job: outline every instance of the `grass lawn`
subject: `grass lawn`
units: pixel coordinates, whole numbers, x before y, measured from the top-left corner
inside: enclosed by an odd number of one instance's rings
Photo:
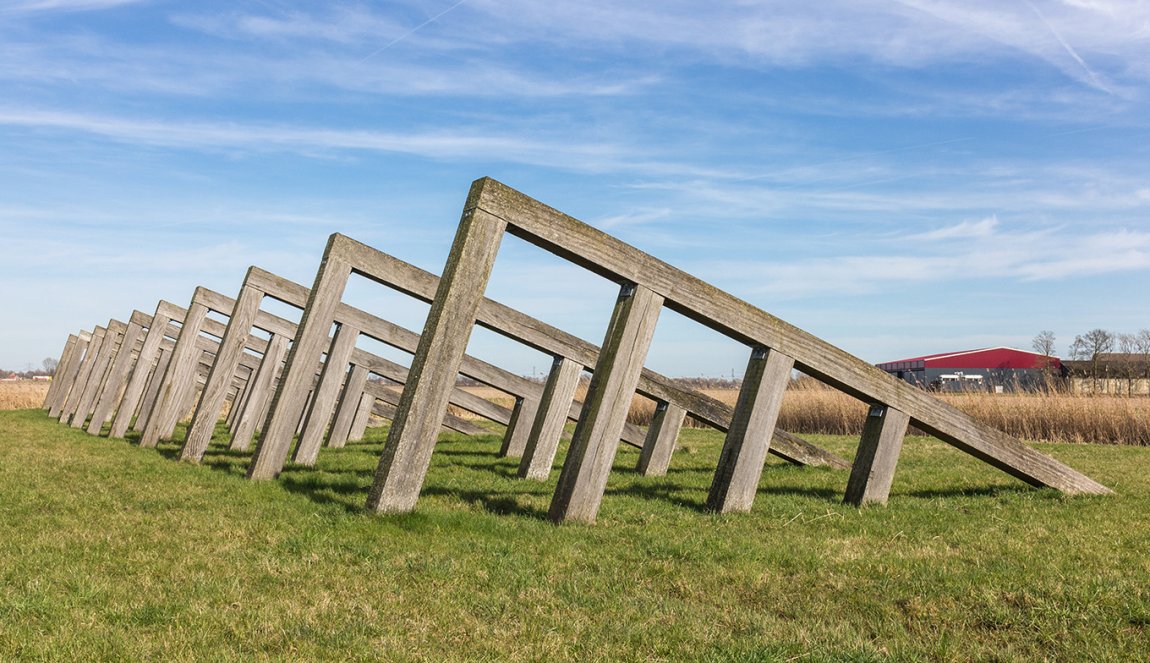
[[[840,504],[845,472],[769,463],[752,514],[714,516],[701,511],[722,438],[712,431],[686,430],[667,477],[645,479],[632,472],[638,453],[623,447],[596,525],[553,526],[544,519],[558,471],[547,484],[517,480],[515,461],[495,458],[499,437],[442,437],[415,514],[381,517],[362,511],[385,431],[373,430],[367,443],[322,452],[316,469],[289,467],[277,481],[252,483],[242,478],[247,458],[214,445],[201,467],[176,461],[172,443],[151,451],[63,427],[37,410],[0,412],[0,660],[356,660],[1146,660],[1150,653],[1150,447],[1043,445],[1039,447],[1118,491],[1113,497],[1070,497],[1031,488],[931,438],[908,439],[888,506],[858,510]],[[816,441],[849,458],[854,452],[851,438],[819,437]]]

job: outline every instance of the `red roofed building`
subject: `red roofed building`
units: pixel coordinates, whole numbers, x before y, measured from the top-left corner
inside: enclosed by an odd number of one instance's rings
[[[1051,375],[1058,376],[1062,374],[1062,364],[1059,358],[1005,347],[998,347],[929,355],[878,364],[879,368],[916,386],[939,391],[1009,391],[1042,389]]]

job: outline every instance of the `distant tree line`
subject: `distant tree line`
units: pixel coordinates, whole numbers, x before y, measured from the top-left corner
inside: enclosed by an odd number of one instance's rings
[[[1125,384],[1126,392],[1131,394],[1139,390],[1146,391],[1146,386],[1138,388],[1138,382],[1145,381],[1150,384],[1150,329],[1143,329],[1135,333],[1117,333],[1099,327],[1075,336],[1068,349],[1069,361],[1063,362],[1068,377],[1087,378],[1092,382],[1094,392],[1098,392],[1105,381],[1116,380]],[[1054,332],[1042,331],[1031,341],[1034,351],[1049,356],[1054,356]]]
[[[0,369],[0,378],[15,377],[26,379],[42,376],[53,376],[58,366],[58,359],[49,357],[41,361],[41,368],[32,369],[30,363],[25,371],[19,371]]]

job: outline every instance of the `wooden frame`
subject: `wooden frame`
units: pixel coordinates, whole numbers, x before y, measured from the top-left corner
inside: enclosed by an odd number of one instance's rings
[[[486,177],[473,183],[412,369],[412,387],[406,388],[379,465],[367,506],[380,512],[408,512],[416,502],[435,439],[434,433],[446,407],[442,385],[457,369],[473,325],[477,322],[483,295],[504,231],[620,284],[621,297],[597,362],[589,402],[603,399],[640,380],[647,328],[653,327],[655,314],[647,311],[662,305],[750,347],[752,355],[747,375],[755,375],[742,392],[707,505],[719,511],[748,510],[770,438],[762,434],[781,395],[780,381],[788,378],[791,366],[858,399],[904,412],[916,427],[1034,486],[1050,486],[1067,493],[1110,493],[1109,488],[912,387],[834,346],[645,253],[491,179]],[[619,412],[630,400],[623,398],[600,407],[585,407],[549,512],[553,520],[594,521],[602,494],[602,478],[623,422]],[[741,428],[760,431],[756,437],[740,434]],[[624,305],[623,296],[638,302]]]

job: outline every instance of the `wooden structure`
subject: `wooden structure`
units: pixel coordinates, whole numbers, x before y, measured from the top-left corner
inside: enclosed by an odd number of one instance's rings
[[[297,343],[293,345],[275,403],[248,474],[251,479],[274,478],[283,467],[291,442],[291,425],[307,397],[311,370],[326,347],[328,329],[352,317],[358,317],[361,332],[370,327],[364,316],[340,301],[350,275],[354,273],[424,301],[432,301],[439,278],[389,255],[337,233],[330,238],[312,291],[296,294],[295,301],[307,295]],[[521,457],[520,477],[545,479],[549,474],[565,421],[578,421],[584,406],[573,398],[578,376],[585,366],[593,365],[600,351],[596,346],[491,300],[484,300],[480,307],[478,324],[555,357],[555,364],[544,388],[464,354],[455,369],[458,373],[511,394],[516,398],[501,454]],[[640,460],[640,470],[649,475],[662,475],[686,412],[724,431],[731,418],[731,408],[716,400],[673,383],[669,378],[643,370],[637,392],[663,403],[675,404],[647,434],[624,422],[618,434],[623,442],[649,450]],[[848,467],[842,459],[783,431],[775,431],[776,453],[794,463]],[[369,335],[391,346],[414,353],[418,350],[419,335],[377,318],[369,324],[376,330]],[[279,299],[289,302],[289,285],[281,283]],[[456,373],[452,373],[444,387],[453,393]]]
[[[910,424],[1030,484],[1073,493],[1108,493],[1108,488],[776,317],[487,177],[473,183],[442,278],[344,236],[332,234],[311,290],[252,266],[236,299],[198,287],[187,310],[162,300],[151,317],[136,310],[129,319],[70,336],[44,404],[50,415],[96,435],[111,420],[110,436],[122,438],[130,424],[141,433],[141,447],[171,436],[178,420],[195,409],[180,457],[201,460],[226,401],[233,402],[227,420],[233,449],[246,449],[260,421],[264,422],[248,474],[251,479],[273,478],[282,470],[297,434],[294,462],[313,464],[325,436],[332,447],[359,436],[373,411],[393,421],[367,500],[369,510],[404,513],[415,506],[441,426],[470,434],[484,430],[446,414],[450,403],[507,426],[500,453],[520,457],[520,477],[547,478],[566,421],[578,421],[548,514],[556,522],[595,520],[619,442],[641,447],[638,470],[651,476],[665,473],[681,425],[688,414],[727,434],[706,503],[715,512],[746,511],[752,506],[768,452],[798,464],[849,466],[844,460],[775,427],[791,371],[796,369],[871,405],[844,498],[855,505],[887,501],[904,436]],[[483,296],[504,233],[510,233],[619,285],[619,294],[601,347],[596,346]],[[749,359],[738,401],[733,408],[644,368],[647,350],[664,306],[747,346]],[[350,275],[356,274],[432,304],[422,335],[341,302]],[[477,324],[554,357],[546,382],[541,385],[464,354],[472,328]],[[457,375],[464,375],[512,395],[516,404],[510,411],[457,389]],[[361,334],[414,354],[410,370],[355,347]],[[655,400],[656,413],[646,434],[625,421],[633,393]],[[299,325],[259,309],[266,296],[302,310]],[[585,403],[573,400],[580,373],[593,373]],[[404,386],[401,393],[368,379],[374,373]],[[228,318],[227,325],[207,317],[210,311]]]
[[[453,382],[484,300],[483,294],[505,231],[619,284],[620,290],[595,368],[589,391],[549,512],[555,522],[595,520],[633,391],[639,386],[643,363],[660,312],[664,306],[748,346],[749,362],[706,505],[717,512],[748,510],[753,502],[786,385],[793,368],[874,406],[852,473],[852,488],[846,497],[854,503],[885,500],[901,441],[908,423],[1035,486],[1050,486],[1068,493],[1108,493],[1108,488],[829,344],[737,298],[489,178],[474,182],[411,369],[411,380],[405,388],[368,499],[368,508],[382,512],[409,512],[416,503]],[[339,288],[322,294],[337,299]]]

